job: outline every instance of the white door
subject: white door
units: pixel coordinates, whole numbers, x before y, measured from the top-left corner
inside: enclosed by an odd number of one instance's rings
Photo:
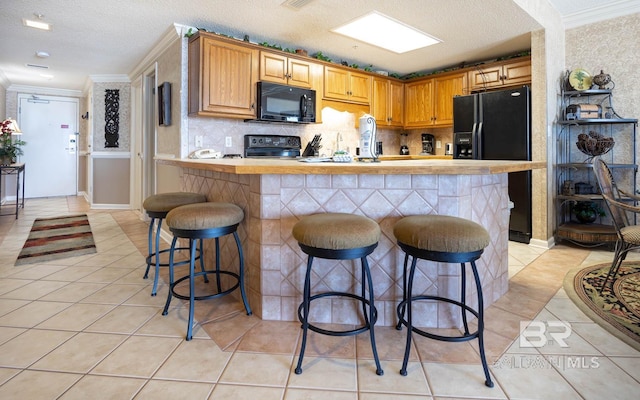
[[[79,108],[78,99],[47,96],[38,96],[19,94],[19,105],[18,122],[22,133],[22,139],[27,143],[24,147],[24,154],[19,161],[25,163],[25,198],[77,195],[77,162],[78,116]]]

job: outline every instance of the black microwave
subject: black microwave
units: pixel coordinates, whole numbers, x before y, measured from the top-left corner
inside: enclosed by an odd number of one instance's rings
[[[267,122],[309,123],[315,123],[316,119],[315,116],[316,94],[315,90],[308,89],[266,82],[257,82],[257,120]]]

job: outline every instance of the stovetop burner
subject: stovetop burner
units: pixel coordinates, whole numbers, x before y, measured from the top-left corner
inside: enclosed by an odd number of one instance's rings
[[[301,142],[299,137],[295,136],[269,135],[244,135],[244,147],[245,157],[260,157],[283,158],[294,158],[300,156]]]

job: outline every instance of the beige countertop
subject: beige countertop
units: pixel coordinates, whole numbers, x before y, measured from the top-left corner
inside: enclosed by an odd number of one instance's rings
[[[286,159],[264,159],[248,158],[226,159],[185,159],[155,158],[159,164],[172,165],[180,167],[235,174],[323,174],[334,175],[341,174],[416,175],[481,175],[496,174],[546,168],[546,162],[540,161],[467,160],[453,159],[449,156],[421,158],[402,159],[403,155],[382,160],[378,162],[359,162],[355,161],[350,163],[318,162],[309,163]]]

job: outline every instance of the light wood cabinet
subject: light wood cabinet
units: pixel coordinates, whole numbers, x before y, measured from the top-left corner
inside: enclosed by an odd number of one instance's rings
[[[465,72],[440,76],[412,82],[405,84],[405,127],[416,128],[450,126],[453,124],[453,97],[466,94],[467,90],[467,75]]]
[[[260,51],[260,80],[290,85],[307,88],[312,88],[313,85],[311,69],[313,65],[309,62],[295,58],[291,58],[284,55],[264,51]]]
[[[404,83],[394,81],[385,78],[373,77],[373,93],[371,105],[371,114],[376,118],[376,122],[382,126],[402,127],[404,122]]]
[[[341,68],[326,66],[324,68],[324,98],[336,100],[346,101],[366,104],[370,104],[371,92],[371,76],[366,74],[355,72],[345,68]]]
[[[531,81],[531,61],[530,57],[525,57],[514,60],[480,66],[469,72],[470,87],[471,91],[479,91],[487,89],[492,89],[512,86],[529,84]]]
[[[405,84],[405,126],[410,127],[424,127],[432,125],[433,119],[433,98],[432,94],[433,90],[433,79],[423,80]]]
[[[189,113],[208,116],[215,116],[237,118],[256,118],[256,86],[259,69],[259,50],[219,37],[200,33],[191,38],[189,44]]]

